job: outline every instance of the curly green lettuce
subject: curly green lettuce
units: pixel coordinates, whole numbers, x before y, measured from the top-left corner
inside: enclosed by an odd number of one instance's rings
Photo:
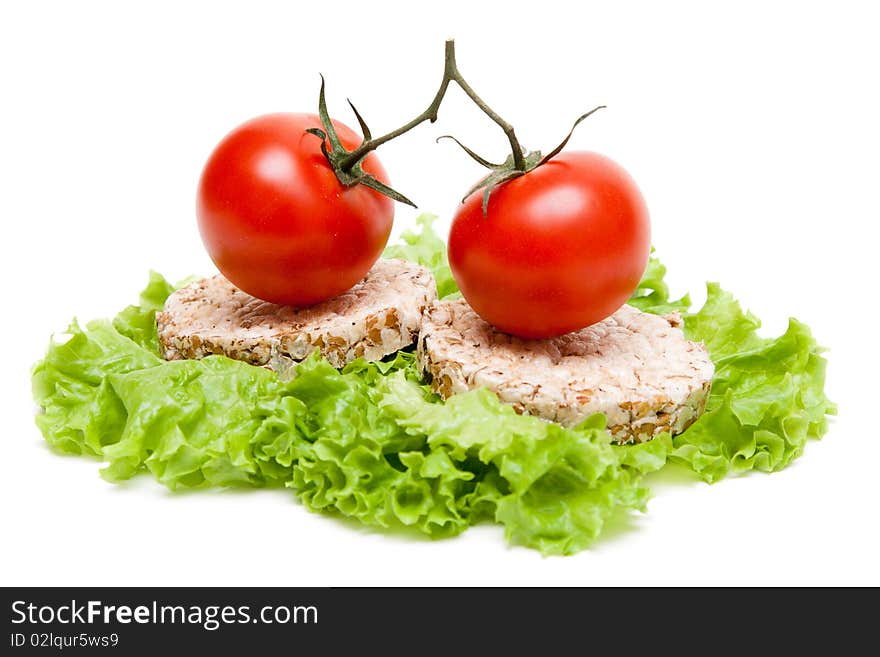
[[[644,454],[636,458],[610,444],[601,417],[572,430],[517,414],[484,389],[465,394],[444,403],[420,382],[413,354],[401,351],[389,361],[374,363],[358,360],[339,372],[315,353],[291,372],[288,381],[267,370],[221,356],[168,362],[157,357],[149,330],[135,334],[142,344],[120,333],[111,322],[97,321],[85,327],[71,324],[68,341],[54,342],[33,373],[34,394],[43,411],[36,419],[48,442],[62,451],[97,455],[108,463],[101,473],[108,481],[123,481],[145,470],[171,489],[210,486],[291,486],[309,509],[336,512],[375,526],[411,526],[432,537],[451,536],[486,518],[504,524],[510,540],[554,553],[571,553],[591,543],[612,513],[629,508],[643,509],[648,492],[641,484],[641,474],[663,465],[666,447],[660,441],[633,449]]]
[[[791,317],[786,333],[773,339],[759,336],[760,322],[753,314],[743,311],[738,301],[716,283],[707,283],[707,300],[699,311],[691,313],[689,296],[670,302],[668,288],[663,280],[667,268],[652,257],[638,289],[630,303],[647,312],[659,313],[680,312],[684,321],[684,332],[689,339],[704,342],[716,368],[705,413],[684,432],[674,438],[670,460],[684,464],[709,483],[731,474],[754,470],[769,472],[778,471],[802,454],[808,438],[821,438],[827,431],[826,415],[835,415],[837,410],[824,393],[826,361],[819,346],[806,325]]]
[[[484,389],[441,400],[425,385],[411,351],[400,351],[380,362],[355,361],[339,371],[315,354],[282,375],[221,356],[166,363],[159,355],[154,315],[175,287],[153,272],[138,305],[129,306],[110,322],[71,323],[66,340],[52,341],[45,356],[32,370],[33,395],[41,409],[35,421],[49,444],[60,451],[97,456],[107,463],[100,473],[109,481],[121,481],[145,471],[170,488],[287,486],[312,510],[341,514],[376,527],[410,527],[434,538],[456,535],[479,521],[502,523],[508,540],[552,554],[570,554],[591,545],[613,515],[644,509],[649,494],[642,477],[671,460],[685,464],[709,482],[735,471],[780,469],[802,453],[807,437],[820,437],[827,429],[825,416],[835,410],[824,395],[824,360],[807,327],[793,319],[786,334],[774,339],[757,336],[758,322],[727,293],[710,283],[707,303],[697,313],[689,313],[689,298],[670,301],[662,264],[653,258],[631,303],[648,312],[682,312],[688,337],[706,342],[717,369],[706,413],[684,433],[671,439],[667,434],[643,445],[615,446],[600,415],[570,429],[517,413]],[[420,232],[405,232],[402,245],[390,247],[385,255],[411,259],[432,269],[443,297],[457,293],[441,241],[433,231],[430,215],[419,218]]]
[[[672,459],[686,464],[707,481],[716,481],[731,472],[741,472],[754,469],[769,472],[780,470],[802,454],[808,438],[821,438],[827,431],[826,416],[836,414],[836,407],[824,394],[826,360],[807,326],[791,317],[786,332],[777,338],[762,338],[756,333],[761,324],[752,314],[743,312],[738,302],[715,283],[708,283],[707,303],[697,312],[683,316],[685,332],[690,339],[704,341],[716,368],[706,411],[688,430],[675,438]]]

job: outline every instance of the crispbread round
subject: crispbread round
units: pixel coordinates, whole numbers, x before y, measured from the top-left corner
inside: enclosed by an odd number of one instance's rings
[[[413,343],[419,331],[422,312],[436,297],[436,286],[430,270],[413,263],[394,259],[380,259],[363,280],[339,296],[306,308],[282,306],[259,300],[238,289],[221,275],[197,281],[173,293],[167,301],[163,312],[157,314],[158,336],[165,359],[199,358],[212,354],[221,354],[257,365],[273,365],[278,362],[301,360],[317,348],[333,366],[340,367],[359,357],[377,360]]]
[[[604,321],[554,339],[524,340],[497,331],[478,316],[464,300],[436,301],[426,311],[417,349],[422,370],[432,376],[432,389],[443,397],[484,386],[521,411],[572,427],[594,413],[604,413],[611,434],[620,442],[644,442],[663,432],[680,433],[703,412],[715,368],[703,344],[685,339],[678,315],[657,316],[626,305]]]

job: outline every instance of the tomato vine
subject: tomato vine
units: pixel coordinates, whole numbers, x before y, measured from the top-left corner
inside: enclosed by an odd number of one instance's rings
[[[491,192],[496,186],[528,172],[552,159],[564,148],[578,123],[605,106],[599,106],[580,116],[575,122],[565,139],[546,156],[539,151],[526,151],[521,145],[512,126],[490,107],[483,100],[468,83],[459,70],[456,58],[454,40],[450,39],[445,42],[445,60],[444,71],[440,86],[429,106],[420,114],[406,124],[381,136],[374,138],[366,122],[350,100],[349,104],[362,130],[363,140],[355,149],[348,150],[340,143],[330,119],[326,104],[325,85],[323,76],[319,96],[319,115],[324,129],[313,128],[306,131],[322,139],[322,151],[342,184],[348,186],[363,184],[393,199],[415,207],[414,203],[398,192],[363,171],[361,164],[366,155],[385,143],[405,133],[426,121],[436,122],[439,109],[451,83],[455,82],[480,110],[502,129],[510,144],[511,153],[501,164],[495,164],[481,157],[452,136],[445,135],[438,139],[451,138],[476,161],[490,170],[489,174],[479,181],[466,196],[478,190],[483,189],[483,210],[485,214]]]

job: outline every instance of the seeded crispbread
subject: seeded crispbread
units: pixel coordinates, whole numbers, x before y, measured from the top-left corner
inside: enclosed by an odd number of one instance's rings
[[[703,413],[715,368],[704,345],[685,339],[678,314],[661,316],[645,313],[626,304],[607,319],[586,328],[553,339],[524,340],[497,331],[478,316],[464,300],[436,301],[425,312],[418,344],[418,358],[423,371],[432,376],[432,388],[443,397],[480,387],[488,388],[521,413],[528,413],[571,427],[595,413],[604,413],[611,435],[620,443],[647,441],[662,432],[680,433]]]
[[[403,260],[380,259],[363,280],[337,297],[306,308],[282,306],[260,300],[238,289],[221,275],[197,281],[173,293],[167,301],[163,312],[157,314],[158,335],[164,357],[169,360],[203,357],[212,354],[221,354],[256,365],[275,366],[279,363],[304,360],[315,348],[335,367],[340,367],[359,357],[376,360],[412,344],[417,337],[423,310],[437,297],[435,281],[428,269]]]

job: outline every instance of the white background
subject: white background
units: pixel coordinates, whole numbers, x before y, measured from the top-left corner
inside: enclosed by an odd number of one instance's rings
[[[880,584],[878,525],[877,275],[880,163],[877,21],[868,3],[713,3],[553,2],[535,3],[165,3],[3,3],[0,15],[0,214],[2,225],[3,334],[0,583],[126,585],[427,585]],[[806,321],[830,352],[828,391],[841,410],[824,441],[809,443],[804,457],[783,473],[733,478],[712,486],[667,475],[653,480],[648,512],[606,533],[591,549],[569,558],[546,558],[531,550],[506,546],[500,526],[479,526],[454,539],[434,542],[383,534],[308,511],[287,491],[169,493],[147,476],[118,487],[99,479],[97,461],[54,455],[44,444],[32,421],[29,368],[70,318],[109,316],[135,299],[151,267],[172,278],[214,271],[197,235],[194,214],[195,184],[208,153],[227,131],[249,117],[272,111],[314,111],[320,72],[326,75],[331,113],[354,126],[344,99],[350,96],[378,134],[402,124],[426,108],[440,80],[444,38],[455,36],[461,72],[486,100],[515,127],[527,147],[548,149],[564,135],[575,116],[600,103],[609,107],[581,125],[569,148],[603,151],[626,167],[639,183],[651,209],[654,241],[676,293],[692,290],[700,302],[704,280],[719,280],[764,321],[767,335],[782,331],[790,314]],[[504,157],[506,141],[500,132],[453,88],[436,125],[425,124],[379,152],[396,188],[446,219],[481,170],[450,143],[433,144],[435,136],[451,131],[485,156]],[[398,205],[395,232],[411,223],[417,212]]]

